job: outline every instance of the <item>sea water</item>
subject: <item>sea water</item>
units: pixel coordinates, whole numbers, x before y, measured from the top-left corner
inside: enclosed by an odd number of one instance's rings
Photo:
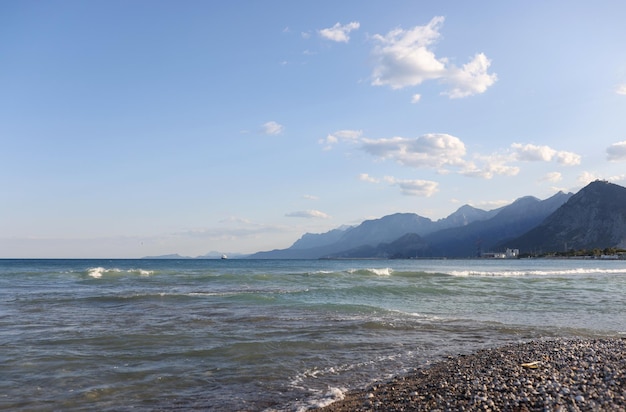
[[[626,336],[626,261],[578,260],[473,260],[0,260],[0,410],[205,410],[212,411],[303,410],[330,402],[349,389],[361,387],[428,364],[447,356],[518,341],[559,337],[605,337]]]

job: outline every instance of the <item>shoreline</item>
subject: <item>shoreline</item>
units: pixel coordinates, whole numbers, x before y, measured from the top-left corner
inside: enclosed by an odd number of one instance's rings
[[[343,398],[316,410],[323,412],[374,411],[490,411],[626,411],[626,338],[603,338],[599,339],[575,339],[537,340],[477,351],[448,358],[386,382],[376,383],[365,389],[350,391],[344,394]]]

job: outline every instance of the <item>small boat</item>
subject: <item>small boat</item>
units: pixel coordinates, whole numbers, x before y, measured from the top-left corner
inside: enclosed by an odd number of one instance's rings
[[[228,259],[227,255],[226,254],[222,254],[221,259],[224,260]]]

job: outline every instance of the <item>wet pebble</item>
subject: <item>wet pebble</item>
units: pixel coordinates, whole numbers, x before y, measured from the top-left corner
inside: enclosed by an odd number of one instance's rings
[[[379,383],[365,392],[356,391],[348,393],[345,398],[324,408],[327,412],[362,411],[447,411],[451,410],[484,411],[514,410],[529,411],[626,410],[626,339],[606,339],[534,341],[479,351],[473,354],[451,357],[410,374],[385,383]]]

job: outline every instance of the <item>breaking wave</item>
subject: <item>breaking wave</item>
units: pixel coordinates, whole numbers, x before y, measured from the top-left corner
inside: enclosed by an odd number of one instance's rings
[[[354,269],[350,269],[349,268],[348,273],[353,274],[374,275],[379,276],[388,276],[392,275],[394,271],[393,270],[392,268],[387,267],[385,268],[372,268]]]
[[[503,270],[487,271],[465,270],[459,271],[457,270],[449,272],[449,275],[460,277],[469,277],[473,276],[478,277],[511,277],[534,276],[557,276],[580,275],[603,274],[622,274],[626,273],[625,269],[612,269],[590,268],[576,268],[574,269],[539,270]]]
[[[141,276],[149,276],[155,273],[154,271],[142,269],[132,269],[124,270],[117,268],[113,268],[96,267],[87,269],[86,274],[90,277],[95,279],[99,279],[105,276],[118,276],[122,274],[133,274]]]

